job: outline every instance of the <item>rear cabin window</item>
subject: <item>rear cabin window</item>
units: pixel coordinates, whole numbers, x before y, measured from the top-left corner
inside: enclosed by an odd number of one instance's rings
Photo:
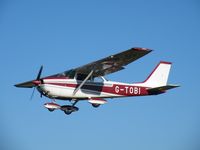
[[[101,83],[104,82],[103,78],[99,77],[95,77],[93,80],[93,82],[97,82]]]

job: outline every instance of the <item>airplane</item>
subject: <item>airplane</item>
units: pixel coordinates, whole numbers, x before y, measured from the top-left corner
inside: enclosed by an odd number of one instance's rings
[[[45,77],[41,77],[43,66],[41,66],[36,79],[29,81],[21,83],[15,85],[16,87],[27,88],[34,88],[31,97],[32,98],[36,88],[42,97],[43,96],[50,98],[52,102],[45,103],[44,106],[46,108],[51,112],[55,110],[61,110],[68,115],[79,110],[79,108],[75,106],[79,101],[86,100],[95,108],[107,103],[107,98],[114,98],[135,96],[139,96],[156,95],[164,93],[168,90],[178,87],[180,85],[167,84],[169,74],[172,63],[171,62],[161,61],[159,63],[145,81],[136,83],[126,83],[111,81],[107,80],[104,76],[121,70],[125,69],[125,66],[151,52],[153,50],[146,48],[141,48],[135,47],[119,53],[93,62],[85,65],[56,74]],[[57,100],[65,100],[70,101],[71,105],[64,105],[62,106],[54,102]]]

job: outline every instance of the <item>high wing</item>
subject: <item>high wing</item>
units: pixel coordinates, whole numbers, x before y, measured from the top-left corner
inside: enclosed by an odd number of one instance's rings
[[[152,50],[145,48],[132,48],[130,49],[117,54],[113,55],[107,57],[82,66],[77,68],[73,69],[73,72],[75,72],[79,74],[83,74],[86,75],[90,74],[91,70],[93,72],[92,75],[93,77],[104,76],[118,71],[124,69],[124,65],[125,66],[134,61],[144,56],[152,51]],[[14,86],[21,87],[25,87],[30,88],[35,86],[36,85],[32,82],[36,81],[34,80],[26,82],[18,84],[17,84]],[[71,70],[69,71],[67,71],[42,78],[43,79],[51,77],[63,77],[68,76],[70,71],[72,72]]]
[[[124,69],[124,65],[125,66],[134,61],[142,57],[152,51],[152,50],[145,48],[132,48],[130,49],[117,54],[113,55],[107,57],[82,66],[75,69],[74,69],[76,72],[77,73],[88,75],[93,69],[93,77],[104,76],[118,71]],[[57,76],[62,76],[63,74],[64,73],[60,73],[52,76],[50,77]]]

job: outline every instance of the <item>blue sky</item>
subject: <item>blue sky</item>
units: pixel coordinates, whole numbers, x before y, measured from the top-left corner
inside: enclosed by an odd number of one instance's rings
[[[82,1],[48,0],[0,0],[0,53],[1,79],[0,140],[0,149],[12,150],[73,149],[112,149],[119,150],[123,149],[152,150],[199,150],[200,128],[200,110],[199,81],[200,71],[199,67],[200,49],[200,2],[196,0],[150,0],[103,0],[99,1],[89,0]],[[50,114],[42,105],[50,100],[46,98],[40,98],[36,92],[33,101],[29,101],[32,89],[18,89],[13,86],[14,84],[36,78],[40,65],[44,65],[43,76],[67,70],[133,47],[145,47],[155,49],[152,53],[129,65],[123,71],[109,75],[107,79],[126,82],[134,82],[143,81],[160,60],[171,61],[173,65],[168,82],[181,84],[181,87],[170,91],[166,94],[148,97],[134,97],[109,100],[109,103],[97,109],[92,108],[87,102],[81,102],[77,104],[81,111],[70,116],[65,115],[60,110]],[[61,104],[65,103],[57,101]]]

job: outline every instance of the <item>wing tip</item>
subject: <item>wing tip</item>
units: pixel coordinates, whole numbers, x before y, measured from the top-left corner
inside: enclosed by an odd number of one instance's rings
[[[150,52],[154,50],[147,48],[135,47],[131,49],[134,49],[132,50],[143,51]]]
[[[12,86],[18,87],[18,85],[16,84]]]

